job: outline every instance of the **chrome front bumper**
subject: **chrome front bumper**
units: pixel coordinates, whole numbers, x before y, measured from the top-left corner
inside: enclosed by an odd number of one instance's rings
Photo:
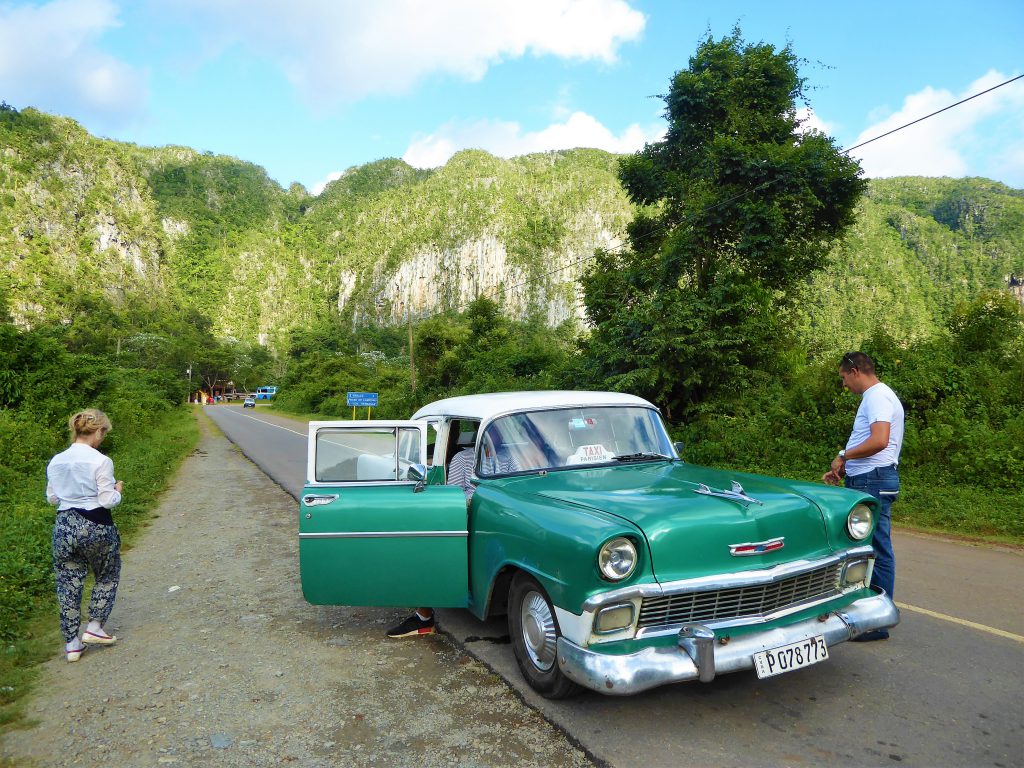
[[[557,641],[558,663],[563,675],[584,687],[609,695],[629,695],[665,684],[698,679],[706,683],[719,674],[754,668],[753,654],[822,634],[829,647],[851,639],[865,632],[895,626],[899,621],[899,610],[888,596],[883,593],[858,600],[841,610],[828,613],[824,621],[814,617],[789,625],[737,637],[723,645],[716,639],[714,630],[702,625],[689,624],[679,633],[678,647],[654,647],[627,655],[611,655],[580,647],[560,636]]]

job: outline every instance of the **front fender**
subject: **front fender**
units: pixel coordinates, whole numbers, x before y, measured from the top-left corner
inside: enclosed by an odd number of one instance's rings
[[[874,530],[877,525],[878,500],[868,494],[847,488],[803,481],[787,481],[792,490],[816,505],[822,512],[830,542],[834,549],[844,549],[854,544],[870,543]],[[847,516],[854,506],[861,503],[871,507],[874,517],[871,533],[863,540],[852,539],[847,532],[846,524]]]
[[[495,586],[503,583],[502,574],[513,568],[529,573],[539,581],[556,607],[580,614],[582,603],[595,594],[651,579],[651,558],[646,540],[638,527],[617,517],[589,508],[532,495],[514,493],[514,482],[481,483],[474,495],[470,510],[469,541],[471,608],[478,617],[485,618],[504,602],[502,596],[495,594]],[[627,536],[635,542],[638,555],[637,567],[628,579],[613,583],[602,578],[597,567],[597,553],[604,542],[617,536]]]

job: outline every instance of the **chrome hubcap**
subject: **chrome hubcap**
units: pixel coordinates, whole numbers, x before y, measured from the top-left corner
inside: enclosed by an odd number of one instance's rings
[[[556,656],[556,641],[557,637],[554,619],[543,596],[531,590],[522,603],[521,614],[522,637],[526,651],[534,665],[543,672],[552,669]]]

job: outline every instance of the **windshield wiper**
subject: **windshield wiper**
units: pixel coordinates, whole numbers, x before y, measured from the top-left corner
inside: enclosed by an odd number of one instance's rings
[[[672,457],[658,453],[650,453],[640,452],[638,453],[618,455],[613,458],[617,461],[625,462],[634,461],[657,460],[672,460]]]

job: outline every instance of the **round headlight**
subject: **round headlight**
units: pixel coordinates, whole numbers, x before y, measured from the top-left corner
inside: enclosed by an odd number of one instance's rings
[[[871,532],[873,520],[873,513],[870,507],[863,504],[859,504],[848,514],[847,525],[847,529],[850,536],[855,540],[859,541],[865,539]]]
[[[628,538],[619,537],[610,540],[603,545],[598,553],[598,564],[601,574],[607,579],[613,581],[621,580],[629,576],[634,570],[637,560],[637,554],[635,546]]]

